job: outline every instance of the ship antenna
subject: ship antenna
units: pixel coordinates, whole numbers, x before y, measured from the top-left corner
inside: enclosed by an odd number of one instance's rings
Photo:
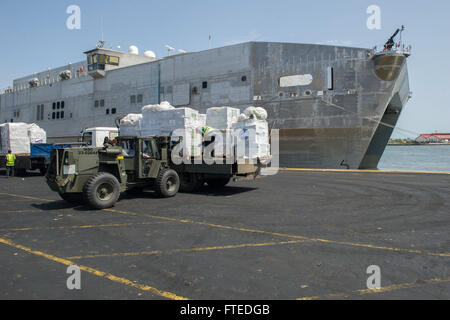
[[[402,34],[405,29],[405,27],[406,26],[402,25],[400,30],[399,43],[399,48],[402,44]]]
[[[103,30],[103,18],[101,15],[101,41],[105,40],[104,39]]]

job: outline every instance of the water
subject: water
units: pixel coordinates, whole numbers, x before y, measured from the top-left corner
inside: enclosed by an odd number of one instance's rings
[[[382,157],[377,167],[381,170],[403,170],[436,171],[450,171],[450,145],[415,145],[411,146],[387,146]]]

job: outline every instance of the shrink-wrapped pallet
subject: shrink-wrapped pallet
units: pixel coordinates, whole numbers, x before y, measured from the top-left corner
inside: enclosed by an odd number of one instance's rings
[[[241,121],[233,124],[233,129],[236,139],[236,156],[238,159],[242,158],[247,159],[264,158],[270,156],[269,132],[267,120],[257,120],[254,118],[245,121]]]
[[[0,125],[1,154],[7,154],[9,149],[14,154],[30,154],[30,148],[29,125],[25,123],[7,123]]]
[[[207,118],[206,114],[199,114],[198,125],[199,127],[206,126],[206,116]]]
[[[205,143],[211,142],[205,150],[208,157],[220,158],[224,158],[228,159],[234,157],[234,152],[235,138],[232,129],[221,129],[223,130],[216,129],[212,129],[204,138]]]
[[[172,157],[176,157],[184,161],[193,158],[201,158],[202,154],[202,136],[200,132],[197,127],[187,127],[183,128],[177,129],[171,132],[172,140],[175,141],[180,141],[178,145],[174,148],[172,153]]]
[[[240,113],[240,109],[225,106],[223,107],[212,107],[207,109],[206,116],[206,125],[210,127],[222,130],[225,129],[232,129],[232,124],[237,122]]]
[[[46,143],[47,139],[45,130],[44,130],[37,125],[33,123],[33,124],[28,125],[28,134],[30,141],[31,144]]]
[[[120,135],[123,136],[142,136],[141,127],[142,114],[128,114],[120,120]]]
[[[146,136],[169,136],[175,129],[192,128],[199,126],[199,115],[198,111],[187,107],[177,108],[172,107],[166,102],[164,102],[159,105],[153,105],[142,107],[142,116],[141,124],[142,134]]]

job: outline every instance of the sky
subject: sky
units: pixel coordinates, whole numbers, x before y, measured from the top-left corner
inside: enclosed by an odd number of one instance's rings
[[[415,137],[421,133],[438,132],[450,132],[450,32],[450,0],[421,1],[413,0],[321,0],[226,0],[174,0],[170,1],[136,0],[121,1],[111,0],[43,0],[39,1],[17,0],[0,0],[0,38],[2,43],[0,53],[0,89],[10,87],[14,79],[55,67],[86,59],[83,52],[93,48],[102,37],[106,42],[105,47],[126,50],[131,45],[136,45],[140,51],[151,50],[159,57],[167,55],[166,44],[178,49],[196,51],[249,41],[267,41],[340,45],[369,48],[382,46],[395,30],[403,24],[406,28],[403,37],[404,43],[412,45],[412,54],[408,59],[409,76],[412,98],[402,112],[393,137]],[[68,29],[66,23],[71,14],[66,12],[71,4],[80,7],[80,29]],[[369,29],[366,24],[369,17],[367,10],[373,4],[380,8],[380,29]]]

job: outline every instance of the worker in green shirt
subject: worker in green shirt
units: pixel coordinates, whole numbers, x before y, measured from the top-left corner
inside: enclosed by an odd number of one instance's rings
[[[11,177],[9,176],[14,176],[14,170],[15,162],[16,158],[14,154],[12,154],[11,150],[8,150],[8,154],[6,156],[6,160],[7,178]]]

